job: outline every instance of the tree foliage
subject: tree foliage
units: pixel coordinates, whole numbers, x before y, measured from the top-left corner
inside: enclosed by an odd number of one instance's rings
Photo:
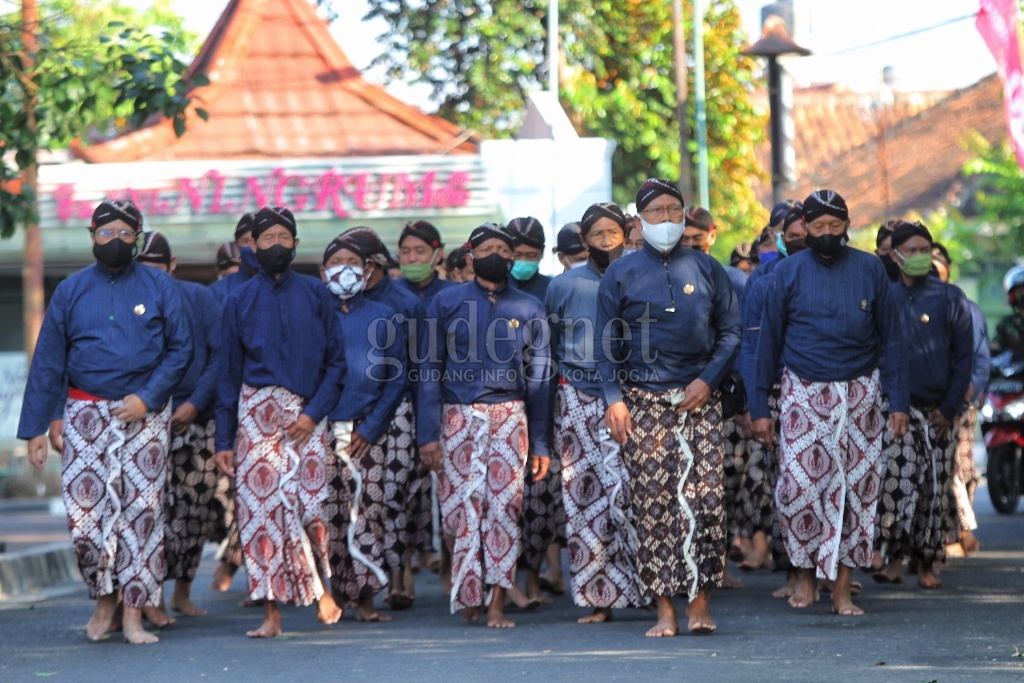
[[[39,3],[39,21],[35,31],[38,51],[33,55],[26,54],[20,10],[0,16],[0,207],[0,237],[9,238],[18,226],[36,220],[35,197],[17,181],[22,171],[35,163],[39,150],[64,148],[74,139],[87,134],[109,135],[126,123],[137,127],[156,114],[172,117],[177,135],[185,133],[185,113],[192,104],[190,88],[207,83],[204,75],[188,76],[184,56],[192,53],[197,37],[183,31],[167,0],[161,0],[145,12],[99,0],[46,0]],[[29,118],[25,103],[33,100],[34,124]],[[205,118],[206,112],[196,109],[198,115]]]
[[[652,175],[677,180],[680,158],[673,59],[671,4],[628,0],[562,0],[560,7],[560,101],[581,134],[615,139],[618,144],[613,161],[614,199],[628,204],[641,180]],[[378,61],[385,66],[388,77],[429,84],[440,116],[488,137],[509,137],[519,128],[527,94],[541,88],[546,81],[546,16],[549,0],[370,0],[370,17],[382,17],[390,27],[380,40],[386,48]],[[751,180],[765,176],[755,157],[755,147],[763,139],[767,118],[752,105],[748,91],[759,72],[757,62],[740,54],[746,40],[734,0],[710,0],[705,18],[705,66],[712,211],[724,232],[734,231],[748,238],[764,225],[766,214],[754,195]],[[689,127],[694,130],[693,77],[689,77]],[[739,240],[738,235],[721,240],[729,246]],[[688,45],[692,26],[688,15],[686,25]],[[690,152],[697,151],[691,135]]]

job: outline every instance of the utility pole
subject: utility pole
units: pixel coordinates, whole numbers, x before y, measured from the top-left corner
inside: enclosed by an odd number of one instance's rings
[[[36,218],[26,223],[23,262],[23,311],[25,348],[27,360],[31,361],[43,320],[45,307],[45,295],[43,275],[44,265],[40,229]],[[30,80],[38,48],[37,34],[38,28],[38,16],[36,0],[22,0],[22,38],[24,54],[24,67],[26,74]],[[34,149],[29,165],[22,170],[23,175],[22,192],[37,206],[38,171],[37,150]],[[26,90],[24,108],[28,127],[33,139],[38,139],[35,111],[36,95],[32,90]]]
[[[680,190],[687,201],[691,203],[693,195],[692,162],[687,143],[690,137],[690,132],[686,122],[687,98],[687,71],[683,6],[683,0],[672,0],[672,10],[674,30],[673,41],[673,50],[675,66],[676,95],[677,103],[677,116],[680,132],[680,163],[679,184]]]

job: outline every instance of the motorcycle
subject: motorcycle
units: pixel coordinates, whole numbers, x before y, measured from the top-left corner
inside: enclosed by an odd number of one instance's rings
[[[980,411],[981,427],[988,457],[987,474],[988,491],[993,505],[1000,514],[1011,515],[1016,512],[1024,483],[1021,463],[1024,446],[1024,360],[1014,360],[1011,353],[1007,351],[993,358],[991,380],[987,390],[985,403]]]

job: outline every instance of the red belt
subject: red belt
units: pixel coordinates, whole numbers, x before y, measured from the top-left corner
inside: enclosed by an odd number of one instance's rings
[[[73,387],[69,387],[68,394],[68,398],[74,400],[97,401],[104,401],[105,399],[98,397]]]
[[[570,384],[568,380],[565,377],[560,375],[558,379],[558,384],[562,384],[566,385]]]

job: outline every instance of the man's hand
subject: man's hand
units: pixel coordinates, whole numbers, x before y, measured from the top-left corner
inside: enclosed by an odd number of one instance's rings
[[[699,409],[705,405],[710,397],[711,391],[709,386],[702,379],[696,378],[688,385],[684,391],[684,399],[680,405],[680,409],[687,412]]]
[[[148,412],[148,408],[140,398],[135,394],[130,394],[122,399],[122,405],[116,409],[111,411],[111,415],[125,423],[130,423],[138,421]]]
[[[605,423],[611,433],[613,440],[624,446],[633,431],[631,417],[629,411],[624,402],[620,401],[609,406],[607,409],[604,417]]]
[[[185,402],[176,409],[171,418],[171,427],[172,433],[179,435],[184,433],[195,420],[198,414],[198,410],[190,402]]]
[[[739,427],[743,434],[749,438],[752,434],[753,430],[749,411],[737,414],[734,419],[736,423]]]
[[[229,450],[225,451],[219,451],[213,456],[214,462],[222,474],[233,478],[235,474],[234,461],[234,451]]]
[[[349,456],[355,459],[362,458],[370,451],[372,444],[356,431],[353,431],[351,437],[351,442],[347,449]]]
[[[542,480],[547,476],[550,465],[550,457],[532,454],[529,457],[529,465],[532,481],[537,482]]]
[[[49,429],[49,442],[53,449],[59,453],[63,452],[62,420],[59,419],[51,421]]]
[[[939,437],[945,437],[949,435],[951,430],[951,424],[938,409],[933,409],[928,416],[928,423],[935,431]]]
[[[769,417],[767,418],[760,418],[752,422],[751,426],[752,436],[762,442],[769,448],[775,443],[775,426],[774,421]]]
[[[49,445],[46,434],[42,434],[31,438],[28,442],[28,457],[29,461],[37,470],[41,470],[45,464],[47,457]]]
[[[424,466],[429,470],[436,472],[440,472],[442,468],[442,450],[439,442],[435,441],[419,447],[419,455]]]
[[[294,425],[286,433],[293,443],[296,450],[297,451],[303,447],[309,439],[316,427],[316,423],[306,414],[300,414]]]
[[[898,439],[905,435],[908,430],[909,418],[906,413],[891,413],[889,417],[889,426],[893,439]]]

